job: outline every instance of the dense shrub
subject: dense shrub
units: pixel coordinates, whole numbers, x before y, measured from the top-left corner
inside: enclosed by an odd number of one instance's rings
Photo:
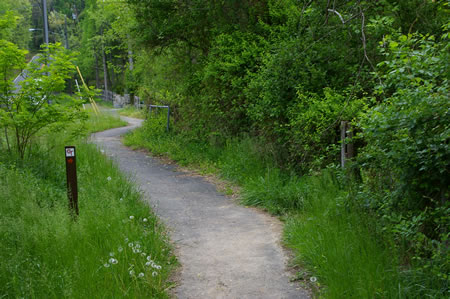
[[[443,293],[448,284],[448,274],[450,270],[449,255],[447,245],[449,233],[450,213],[449,194],[450,174],[450,110],[448,78],[449,44],[447,34],[437,42],[434,37],[415,34],[386,39],[382,51],[386,56],[386,60],[380,64],[385,85],[379,87],[387,96],[381,104],[371,109],[360,124],[367,145],[359,157],[363,172],[363,198],[366,204],[377,211],[381,219],[383,229],[394,234],[408,257],[412,258],[412,263],[420,265],[424,273],[430,273]]]

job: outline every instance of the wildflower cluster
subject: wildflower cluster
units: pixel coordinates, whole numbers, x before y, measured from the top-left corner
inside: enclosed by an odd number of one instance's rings
[[[132,261],[129,265],[128,270],[130,277],[139,279],[143,278],[147,275],[154,277],[159,276],[162,266],[158,264],[153,260],[151,255],[146,253],[141,242],[139,241],[131,241],[127,238],[125,238],[125,246],[119,246],[117,249],[117,255],[121,256],[125,260]],[[119,257],[116,257],[116,252],[110,252],[108,259],[103,265],[104,268],[109,268],[119,263]],[[147,218],[143,218],[142,221],[147,223],[148,219]],[[130,221],[134,220],[134,216],[129,216]]]
[[[110,252],[109,255],[110,257],[106,263],[104,263],[104,267],[107,268],[108,268],[112,265],[114,265],[118,264],[119,261],[115,258],[114,259],[115,254],[114,252]]]

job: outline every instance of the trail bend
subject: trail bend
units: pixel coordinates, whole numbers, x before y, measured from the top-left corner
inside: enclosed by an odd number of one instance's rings
[[[124,146],[121,142],[120,136],[141,125],[142,120],[123,117],[130,125],[101,132],[92,135],[92,140],[117,162],[121,170],[133,176],[136,182],[144,193],[145,200],[153,207],[156,213],[169,228],[171,237],[177,249],[176,253],[181,265],[178,276],[178,285],[174,291],[174,297],[182,298],[309,298],[308,293],[290,280],[291,275],[287,268],[287,256],[280,244],[281,224],[278,220],[254,209],[241,206],[217,191],[215,186],[202,178],[178,171],[176,166],[163,164],[145,152],[132,150]]]

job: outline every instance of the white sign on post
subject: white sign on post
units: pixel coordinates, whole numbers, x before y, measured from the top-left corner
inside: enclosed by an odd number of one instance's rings
[[[67,148],[65,149],[66,151],[66,157],[74,157],[75,155],[75,149],[73,148]]]

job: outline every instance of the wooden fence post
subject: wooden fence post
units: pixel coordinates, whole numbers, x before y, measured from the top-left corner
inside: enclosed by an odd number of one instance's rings
[[[345,139],[352,139],[353,137],[353,132],[351,126],[348,121],[341,121],[341,168],[345,168],[346,161],[354,157],[354,147],[352,141],[348,142],[349,141]]]

